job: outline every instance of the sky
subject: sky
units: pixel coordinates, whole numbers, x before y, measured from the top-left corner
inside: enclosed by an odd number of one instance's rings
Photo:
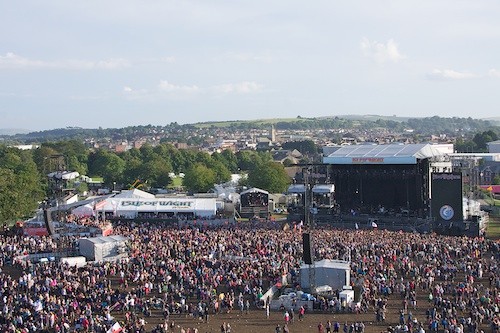
[[[258,0],[136,0],[104,1],[26,0],[0,2],[0,128],[17,128],[39,130],[69,127],[98,128],[115,128],[136,125],[166,125],[172,122],[183,124],[210,121],[333,116],[352,114],[390,115],[419,117],[428,116],[488,118],[500,116],[500,0],[338,0],[334,1]]]

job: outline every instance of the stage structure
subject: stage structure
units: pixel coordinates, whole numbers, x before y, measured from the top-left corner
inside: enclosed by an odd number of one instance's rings
[[[341,146],[322,159],[327,168],[326,173],[330,182],[334,184],[334,204],[331,209],[330,221],[354,222],[361,227],[366,225],[375,218],[390,223],[409,224],[413,225],[427,223],[433,218],[431,211],[431,174],[438,172],[450,172],[452,166],[447,154],[450,150],[450,145],[410,144],[392,144],[388,145],[359,145]],[[318,222],[324,217],[329,214],[318,214]]]
[[[252,188],[240,193],[240,199],[238,213],[240,217],[245,218],[268,218],[270,213],[269,208],[269,192],[256,188]]]
[[[332,214],[335,206],[335,186],[332,184],[315,184],[312,189],[312,207],[313,211],[317,214]]]
[[[306,186],[303,184],[293,184],[288,187],[287,193],[287,211],[288,213],[287,218],[290,222],[294,221],[298,222],[301,221],[305,221],[305,216],[304,214],[306,202]]]

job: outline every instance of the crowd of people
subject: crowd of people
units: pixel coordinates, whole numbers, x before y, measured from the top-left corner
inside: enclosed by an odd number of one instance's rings
[[[29,237],[4,233],[0,238],[0,330],[6,332],[70,332],[74,330],[105,332],[118,320],[125,332],[179,332],[194,332],[196,328],[180,328],[174,323],[178,316],[192,317],[204,322],[221,312],[252,311],[261,306],[260,298],[267,289],[287,276],[295,288],[299,286],[299,269],[302,257],[302,239],[298,229],[283,230],[279,224],[247,225],[222,225],[214,227],[197,227],[175,228],[153,223],[134,224],[129,222],[114,224],[114,233],[129,238],[129,258],[111,262],[95,263],[79,268],[56,262],[37,263],[15,260],[21,255],[59,250],[76,245],[76,238]],[[476,332],[487,327],[498,333],[499,323],[500,280],[497,262],[499,250],[498,243],[482,238],[451,237],[375,230],[338,230],[330,228],[320,228],[313,231],[315,259],[351,259],[351,283],[358,287],[362,296],[355,312],[374,312],[373,320],[395,332]],[[399,299],[399,323],[386,322],[388,299]],[[152,327],[146,324],[153,314],[161,314],[162,324]],[[424,305],[426,318],[415,318],[411,312]],[[364,332],[365,323],[355,323],[352,332]],[[226,322],[220,332],[230,332],[232,323]],[[426,304],[417,304],[417,298],[425,293]],[[332,327],[332,323],[324,323],[322,330]]]

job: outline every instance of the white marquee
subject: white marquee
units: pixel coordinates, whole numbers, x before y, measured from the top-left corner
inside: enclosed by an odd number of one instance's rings
[[[97,210],[100,212],[113,213],[114,215],[135,217],[139,212],[144,213],[148,212],[153,213],[192,213],[201,217],[210,217],[216,214],[216,198],[203,198],[177,197],[175,198],[109,198],[105,200],[105,204]]]

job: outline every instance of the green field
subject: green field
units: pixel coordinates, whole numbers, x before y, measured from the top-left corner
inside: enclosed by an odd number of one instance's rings
[[[194,124],[192,125],[198,128],[206,128],[214,126],[215,127],[228,127],[232,125],[237,125],[243,123],[250,123],[260,125],[268,125],[275,124],[279,122],[287,122],[304,121],[308,121],[314,118],[270,118],[272,119],[267,119],[245,120],[224,121],[216,122],[203,122]]]
[[[172,188],[177,188],[182,187],[183,183],[183,178],[179,177],[174,177],[176,178],[172,178],[172,181],[171,184],[167,187]]]
[[[490,217],[490,220],[487,227],[486,233],[486,237],[492,239],[496,239],[494,240],[500,239],[500,218],[498,218]]]

